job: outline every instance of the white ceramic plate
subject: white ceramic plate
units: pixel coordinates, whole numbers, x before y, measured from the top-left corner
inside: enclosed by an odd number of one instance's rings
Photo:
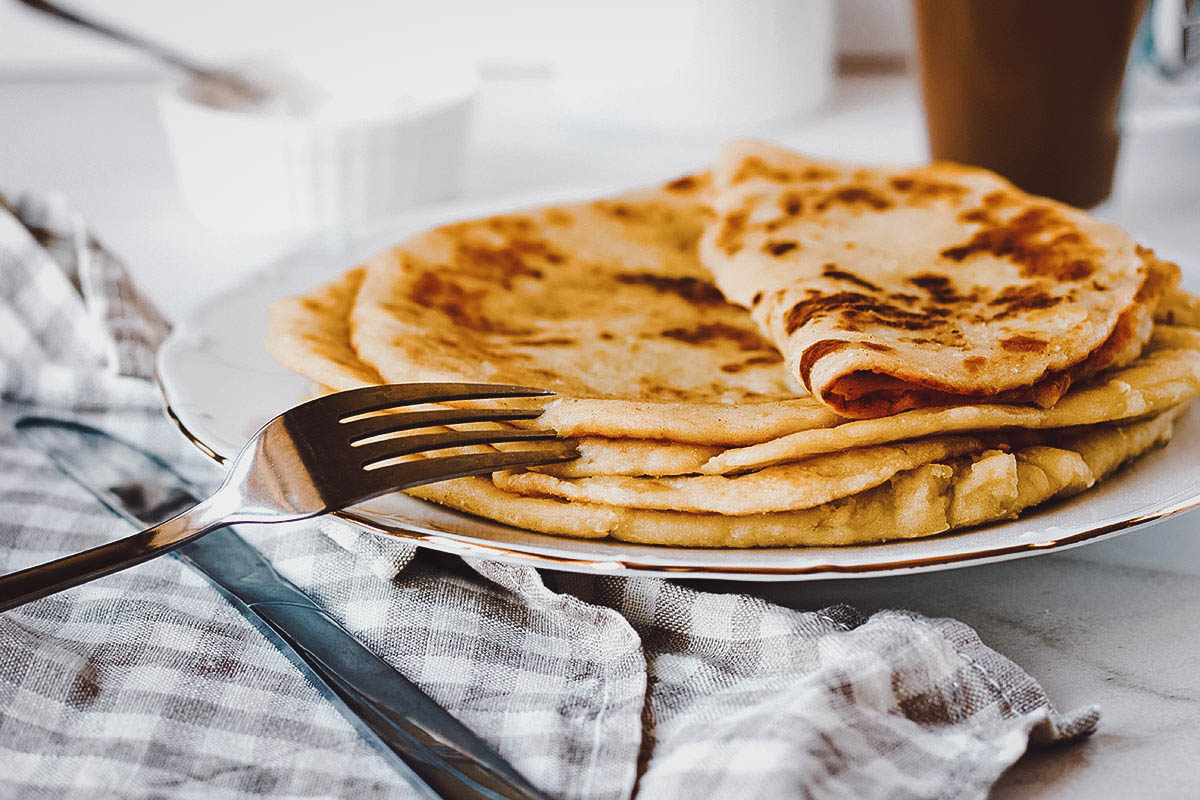
[[[995,561],[1071,547],[1126,532],[1200,505],[1200,462],[1193,456],[1200,444],[1200,413],[1191,410],[1178,420],[1173,445],[1150,453],[1097,488],[1071,500],[1049,504],[1014,521],[970,531],[914,540],[855,547],[721,550],[643,545],[548,536],[513,528],[396,494],[348,510],[342,516],[354,524],[385,534],[396,535],[444,551],[574,571],[763,580],[789,580],[901,574]],[[311,246],[246,278],[240,285],[212,299],[177,327],[159,354],[158,374],[170,413],[193,442],[217,461],[231,457],[265,421],[310,396],[311,383],[275,364],[264,351],[265,309],[274,298],[300,292],[335,277],[356,262],[406,235],[435,224],[564,198],[541,196],[486,204],[454,205],[416,210],[394,221],[383,231],[362,236],[342,246]]]

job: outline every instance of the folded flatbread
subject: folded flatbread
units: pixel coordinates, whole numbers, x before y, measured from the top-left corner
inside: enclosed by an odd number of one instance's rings
[[[780,354],[741,308],[726,302],[698,261],[696,246],[709,211],[706,202],[707,174],[676,179],[664,187],[591,202],[550,206],[443,226],[412,237],[368,261],[347,321],[354,352],[386,381],[470,380],[531,385],[555,390],[561,398],[546,421],[564,434],[659,439],[708,445],[761,442],[771,432],[837,422],[838,416],[806,396],[797,398],[783,377]]]
[[[1153,257],[1120,229],[1055,201],[1028,195],[989,171],[944,163],[906,169],[880,169],[812,160],[766,143],[736,142],[723,149],[714,171],[714,216],[700,245],[701,259],[727,298],[746,307],[784,357],[789,378],[843,416],[876,417],[921,407],[950,405],[978,398],[1052,406],[1072,382],[1135,357],[1150,334],[1153,310],[1162,294],[1178,280],[1178,269]]]

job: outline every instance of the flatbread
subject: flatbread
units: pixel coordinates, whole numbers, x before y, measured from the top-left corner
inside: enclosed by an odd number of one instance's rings
[[[270,333],[265,342],[266,350],[282,365],[314,381],[323,392],[338,391],[386,383],[374,368],[360,360],[350,341],[349,316],[365,271],[356,267],[331,283],[319,286],[300,296],[282,298],[273,303],[268,312]],[[573,461],[536,468],[551,474],[567,478],[588,475],[680,475],[699,472],[701,465],[722,451],[720,447],[653,440],[582,436],[575,440],[580,457]],[[787,412],[787,405],[776,406],[776,420],[831,424],[841,419],[813,402],[812,414]],[[547,414],[537,420],[536,425],[554,428],[565,436],[572,435],[579,426],[564,431],[558,424],[570,425],[571,415],[557,414],[558,405],[553,403]],[[764,426],[764,433],[795,430],[795,425]],[[743,421],[750,423],[760,418],[747,415]]]
[[[562,535],[590,538],[608,537],[631,542],[693,547],[837,546],[916,538],[1009,518],[1053,498],[1075,494],[1091,487],[1122,463],[1169,439],[1178,408],[1143,420],[1090,427],[1073,436],[1063,436],[1058,446],[1033,445],[1011,453],[991,451],[945,463],[929,464],[898,474],[886,483],[856,495],[806,510],[742,516],[646,510],[524,496],[502,491],[488,478],[466,478],[410,489],[410,494],[524,529]]]
[[[561,395],[547,421],[565,434],[654,439],[709,445],[760,442],[773,431],[836,421],[836,416],[795,395],[786,384],[776,349],[764,339],[745,311],[724,301],[697,259],[696,244],[709,211],[704,203],[707,175],[683,177],[661,188],[588,203],[554,206],[452,224],[415,236],[370,260],[350,318],[353,350],[387,381],[466,380],[527,384],[551,389]],[[778,417],[783,420],[764,430],[761,421]]]
[[[535,469],[562,478],[611,475],[660,476],[736,473],[848,448],[858,448],[915,438],[1003,428],[1011,432],[1016,427],[1049,428],[1100,423],[1152,413],[1195,396],[1200,377],[1200,300],[1176,288],[1161,299],[1155,317],[1162,320],[1141,359],[1103,381],[1076,388],[1052,411],[1010,405],[986,404],[947,409],[914,410],[885,420],[847,421],[810,398],[800,400],[811,405],[759,404],[760,417],[741,416],[742,421],[759,423],[767,441],[758,447],[735,449],[643,439],[584,437],[578,438],[579,460]],[[316,288],[303,296],[278,300],[269,311],[271,332],[266,348],[280,363],[335,391],[385,382],[371,367],[359,360],[350,343],[347,318],[364,271],[356,268],[329,285]],[[557,401],[538,422],[571,436],[576,430],[567,426],[576,414],[556,415],[559,405],[575,401]],[[637,416],[636,403],[611,416],[613,420]]]
[[[743,515],[811,508],[876,487],[901,472],[930,463],[985,449],[979,439],[964,437],[931,437],[919,441],[855,449],[813,457],[796,463],[770,467],[747,474],[730,477],[711,475],[662,478],[606,476],[563,479],[533,472],[510,471],[493,474],[493,481],[500,489],[514,493],[633,508]]]
[[[277,299],[268,309],[268,335],[264,343],[266,351],[283,366],[312,380],[319,386],[339,391],[386,383],[375,369],[360,359],[350,344],[349,314],[366,272],[359,267],[350,270],[333,282],[318,287],[300,296]]]
[[[763,444],[726,450],[706,463],[701,470],[709,474],[727,474],[793,461],[818,454],[933,435],[1017,428],[1040,429],[1084,426],[1158,413],[1186,402],[1200,393],[1200,330],[1178,326],[1158,326],[1142,357],[1130,365],[1116,369],[1069,393],[1053,409],[1001,404],[980,404],[938,409],[917,409],[886,418],[849,421],[835,427],[797,432]]]
[[[1061,203],[1028,195],[989,171],[946,163],[904,169],[880,169],[812,160],[766,143],[737,142],[723,148],[714,171],[716,214],[699,245],[702,260],[727,298],[748,308],[764,333],[783,353],[789,378],[840,414],[860,418],[884,416],[915,408],[946,405],[982,397],[1051,407],[1074,381],[1134,358],[1150,334],[1152,311],[1162,294],[1178,280],[1178,267],[1158,260],[1118,228]]]

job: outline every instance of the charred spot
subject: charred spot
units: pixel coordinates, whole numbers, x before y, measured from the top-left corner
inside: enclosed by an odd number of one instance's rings
[[[601,331],[598,335],[599,338],[604,341],[612,341],[615,339],[615,335],[608,331]]]
[[[862,346],[878,352],[893,352],[894,348],[888,345],[880,343],[863,341],[858,343]]]
[[[539,347],[550,346],[571,346],[576,344],[576,340],[565,337],[548,337],[549,338],[515,339],[511,341],[512,345],[523,346]]]
[[[786,170],[772,167],[759,157],[751,156],[742,161],[732,179],[732,183],[736,185],[754,178],[762,178],[773,182],[784,183],[793,179],[792,173]]]
[[[959,221],[976,224],[991,224],[993,221],[992,215],[985,209],[980,208],[976,209],[972,209],[962,212],[958,217]]]
[[[748,328],[741,328],[718,322],[719,323],[705,323],[689,328],[678,327],[662,330],[660,336],[693,345],[702,345],[717,341],[728,341],[736,344],[739,349],[745,351],[774,351],[773,347],[756,331]]]
[[[852,208],[864,206],[877,211],[886,210],[892,206],[891,201],[867,187],[847,186],[833,191],[821,199],[816,206],[817,211],[824,211],[836,204],[842,204]]]
[[[942,198],[957,198],[966,193],[966,188],[962,185],[913,176],[904,175],[890,178],[888,183],[895,191],[908,195],[909,202],[919,202]]]
[[[1051,308],[1063,302],[1063,297],[1050,294],[1042,287],[1035,284],[1027,285],[1006,287],[987,305],[999,309],[990,319],[997,320],[1016,315],[1022,312]]]
[[[1071,224],[1048,207],[1035,207],[1024,212],[1006,224],[989,226],[979,231],[966,243],[941,250],[941,256],[960,262],[977,253],[988,253],[997,257],[1009,259],[1018,265],[1023,277],[1046,276],[1061,281],[1076,281],[1089,277],[1094,271],[1095,248],[1088,247],[1081,238],[1073,238],[1071,230],[1047,240],[1046,236],[1057,228],[1067,227]]]
[[[786,332],[790,335],[813,319],[837,313],[849,321],[907,330],[925,330],[945,324],[940,320],[931,318],[925,314],[911,312],[890,304],[884,303],[858,292],[840,292],[832,295],[812,297],[797,303],[788,311],[784,319]]]
[[[975,373],[981,370],[987,363],[987,358],[980,356],[971,356],[963,359],[962,363],[965,369],[969,372]]]
[[[1016,352],[1040,352],[1046,349],[1048,343],[1046,341],[1032,337],[1018,335],[1001,340],[1000,344],[1003,349]]]
[[[822,268],[822,276],[829,279],[848,282],[873,292],[883,292],[880,288],[874,284],[848,271],[840,269],[833,263],[825,263]]]
[[[983,197],[983,202],[987,207],[996,208],[1009,204],[1013,200],[1007,192],[997,190],[989,193]]]
[[[810,166],[802,170],[798,176],[801,180],[809,182],[832,180],[838,177],[838,173],[836,171],[819,167]]]
[[[621,284],[646,286],[661,294],[674,294],[693,304],[722,304],[726,301],[716,286],[692,277],[671,277],[650,273],[623,273],[616,276],[616,280]]]
[[[457,326],[481,333],[491,333],[503,330],[503,326],[498,324],[484,315],[481,308],[484,291],[469,291],[453,281],[441,278],[435,272],[425,271],[413,285],[410,291],[410,298],[417,306],[440,312],[445,315]]]
[[[934,302],[942,304],[952,304],[975,299],[962,296],[958,293],[949,277],[932,273],[922,273],[908,279],[908,282],[927,292]]]
[[[765,365],[772,365],[782,363],[783,359],[781,355],[776,352],[772,352],[764,355],[750,357],[744,361],[722,365],[720,369],[727,373],[735,374],[751,367]]]
[[[491,217],[484,221],[486,226],[494,232],[509,235],[522,235],[530,233],[535,228],[532,220],[526,217],[510,215],[502,216]]]
[[[802,195],[799,192],[790,191],[783,193],[779,201],[780,210],[787,216],[792,217],[802,215],[804,208],[804,203]]]
[[[763,298],[763,291],[759,291],[754,294],[752,301],[752,306],[756,306],[760,304]]]
[[[542,240],[516,238],[499,247],[480,246],[461,242],[456,245],[454,267],[459,271],[496,281],[505,289],[511,289],[513,280],[521,276],[540,281],[544,276],[544,272],[531,262],[541,261],[551,264],[560,264],[566,260],[566,256]]]
[[[686,193],[698,188],[699,184],[695,176],[688,175],[681,177],[666,184],[666,189],[675,192],[682,192]]]
[[[728,255],[732,256],[742,248],[742,237],[747,221],[748,214],[740,211],[726,215],[717,236],[716,246]]]
[[[920,298],[916,295],[900,292],[892,292],[887,295],[888,299],[906,303],[916,303]]]
[[[782,256],[791,251],[798,249],[799,245],[797,242],[788,240],[784,241],[768,240],[763,246],[763,251],[777,257]]]

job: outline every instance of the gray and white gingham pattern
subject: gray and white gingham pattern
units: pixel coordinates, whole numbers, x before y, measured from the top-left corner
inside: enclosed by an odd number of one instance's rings
[[[444,556],[328,521],[243,529],[242,534],[369,646],[492,744],[538,787],[559,798],[709,798],[798,796],[828,798],[983,798],[998,775],[1032,743],[1065,742],[1089,735],[1098,721],[1094,708],[1059,716],[1035,680],[957,621],[889,611],[865,617],[845,606],[800,612],[744,595],[707,593],[662,580],[599,578]],[[0,798],[193,797],[368,798],[413,796],[406,784],[274,647],[183,564],[166,557],[0,615]],[[129,532],[16,436],[10,425],[18,414],[52,410],[95,424],[159,453],[202,484],[218,476],[163,420],[149,377],[153,350],[167,326],[65,203],[25,197],[4,204],[0,219],[0,571],[19,569]]]

